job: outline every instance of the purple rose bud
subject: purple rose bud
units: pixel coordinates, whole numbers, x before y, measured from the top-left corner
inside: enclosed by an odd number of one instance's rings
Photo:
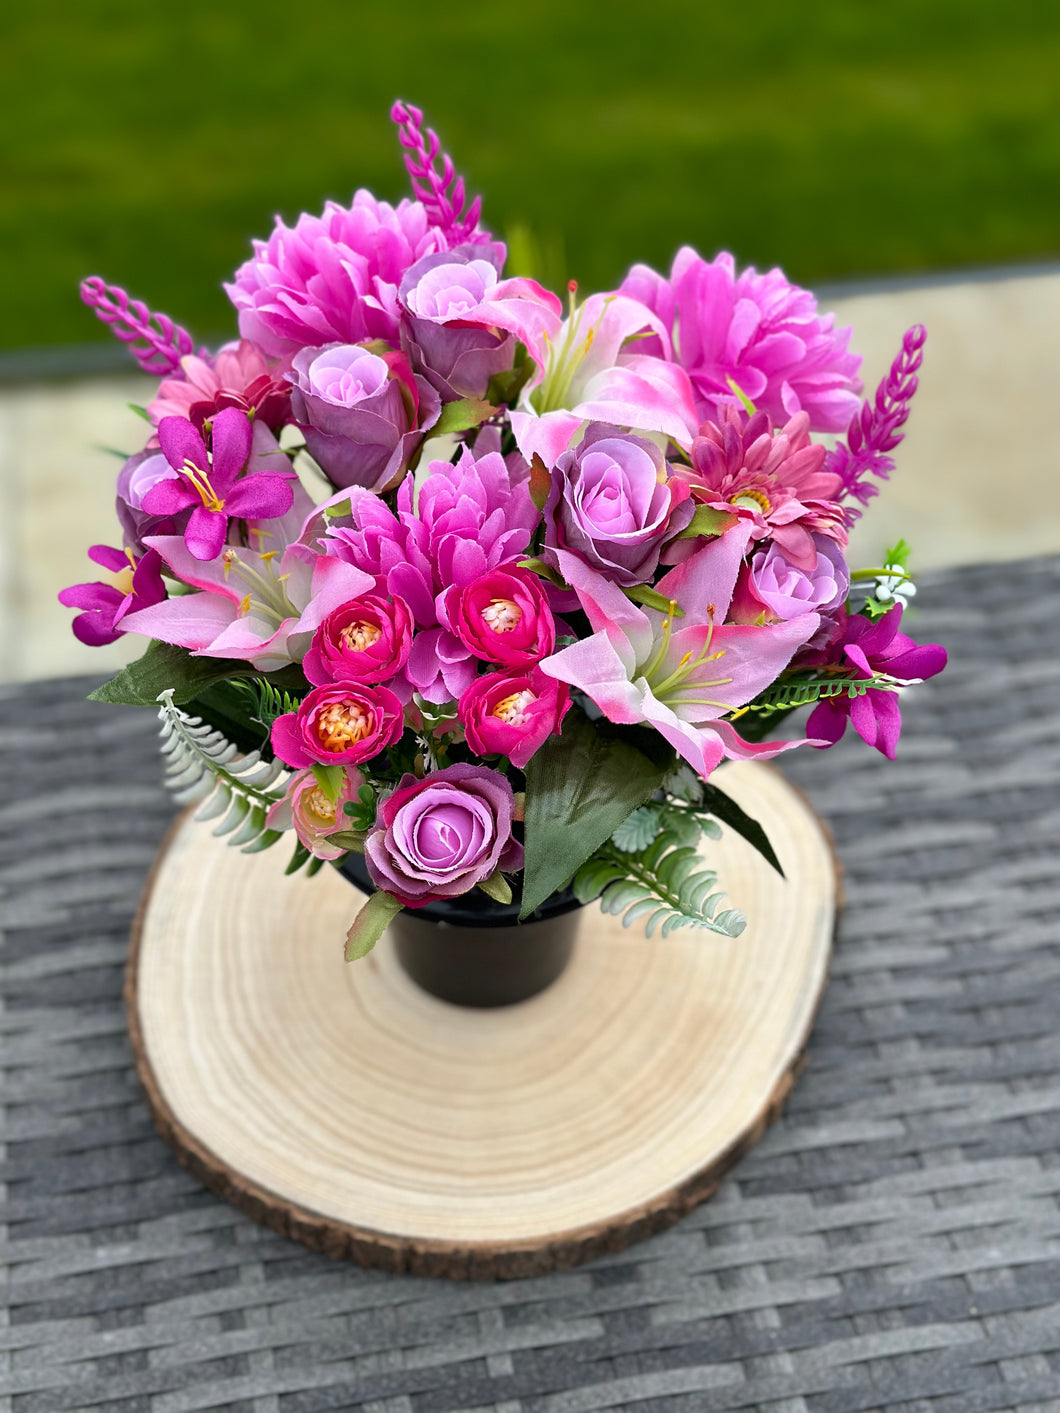
[[[399,289],[399,302],[402,313],[402,343],[414,367],[431,383],[444,401],[483,396],[492,375],[512,367],[515,338],[492,324],[489,318],[478,313],[479,307],[490,302],[498,285],[501,257],[496,248],[466,245],[424,257],[408,270]]]
[[[791,563],[776,543],[754,554],[750,562],[750,586],[754,594],[766,607],[775,618],[786,621],[808,612],[826,613],[845,602],[849,592],[850,578],[842,548],[832,539],[820,534],[812,534],[817,554],[816,566],[809,570],[801,569]]]
[[[486,767],[457,764],[435,772],[420,781],[410,774],[403,777],[397,789],[379,806],[376,827],[365,842],[366,865],[375,884],[412,908],[422,907],[432,899],[459,896],[487,879],[499,868],[511,872],[523,866],[523,848],[511,835],[514,806],[513,790],[504,776]]]
[[[414,376],[401,353],[377,354],[362,346],[336,344],[320,349],[303,349],[295,355],[288,378],[293,385],[291,401],[292,415],[305,436],[307,449],[333,483],[340,488],[358,486],[377,491],[387,490],[399,481],[425,433],[436,422],[441,410],[439,396],[425,380]]]
[[[649,581],[656,570],[663,542],[687,527],[694,510],[687,485],[679,479],[667,479],[664,455],[655,444],[603,423],[590,423],[580,444],[557,460],[545,509],[546,528],[544,558],[558,567],[557,550],[567,550],[611,580],[627,587]]]
[[[177,480],[178,475],[158,448],[149,448],[127,459],[118,477],[116,507],[126,546],[138,554],[143,554],[146,548],[144,541],[146,536],[174,533],[186,523],[187,513],[177,517],[151,514],[142,508],[143,498],[157,482],[168,479]]]

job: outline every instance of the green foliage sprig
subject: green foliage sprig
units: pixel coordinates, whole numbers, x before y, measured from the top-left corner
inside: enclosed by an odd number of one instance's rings
[[[174,705],[172,688],[166,688],[158,697],[166,785],[173,790],[178,802],[204,801],[194,817],[201,820],[220,819],[213,832],[216,836],[228,835],[226,842],[252,854],[273,845],[282,834],[267,827],[267,810],[283,795],[287,772],[281,761],[264,762],[256,750],[240,757],[237,747],[219,731]]]

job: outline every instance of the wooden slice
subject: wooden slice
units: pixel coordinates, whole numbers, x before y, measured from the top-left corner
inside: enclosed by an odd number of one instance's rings
[[[553,987],[524,1003],[491,1011],[459,1008],[432,998],[405,976],[385,936],[366,960],[343,962],[343,935],[361,898],[334,870],[285,878],[286,848],[246,856],[211,837],[209,826],[182,817],[162,848],[134,932],[126,991],[135,1058],[159,1127],[184,1163],[208,1185],[257,1219],[317,1249],[390,1270],[461,1277],[516,1277],[572,1265],[662,1229],[714,1192],[721,1177],[775,1118],[794,1081],[826,975],[837,904],[837,871],[825,831],[804,798],[767,766],[743,763],[725,768],[723,787],[767,827],[788,876],[783,881],[733,832],[707,847],[729,899],[748,916],[748,929],[735,941],[688,929],[650,940],[591,906],[583,909],[573,961]]]

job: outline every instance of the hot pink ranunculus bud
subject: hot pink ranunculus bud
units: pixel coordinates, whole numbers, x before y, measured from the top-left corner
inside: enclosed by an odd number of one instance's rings
[[[404,728],[402,704],[394,693],[385,688],[345,682],[314,688],[294,712],[279,716],[272,725],[271,740],[275,754],[292,767],[305,768],[315,763],[350,766],[369,760],[400,737]]]
[[[530,665],[551,654],[556,642],[555,624],[541,579],[530,571],[511,565],[493,570],[463,587],[450,590],[445,599],[445,611],[448,625],[470,652],[481,660],[511,667]]]
[[[303,669],[309,681],[315,685],[325,685],[339,681],[369,683],[386,682],[397,674],[407,662],[412,642],[413,622],[410,611],[402,599],[369,595],[348,603],[328,614],[318,628],[303,663]]]
[[[514,670],[479,676],[459,700],[459,718],[464,727],[468,745],[479,755],[505,754],[517,768],[523,769],[550,736],[558,732],[571,702],[567,684],[546,675],[536,665],[527,670]]]

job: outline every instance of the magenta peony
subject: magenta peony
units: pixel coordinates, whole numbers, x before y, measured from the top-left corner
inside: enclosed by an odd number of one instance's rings
[[[805,410],[812,428],[819,431],[844,431],[859,407],[861,358],[847,351],[851,329],[834,329],[834,315],[819,315],[813,294],[790,283],[778,268],[760,276],[752,266],[736,276],[734,257],[724,251],[709,263],[688,246],[677,252],[669,281],[642,264],[632,267],[620,290],[647,305],[673,334],[676,359],[690,376],[699,417],[717,420],[723,407],[737,402],[740,392],[779,423]],[[666,350],[655,338],[642,346],[642,351],[664,357]]]

